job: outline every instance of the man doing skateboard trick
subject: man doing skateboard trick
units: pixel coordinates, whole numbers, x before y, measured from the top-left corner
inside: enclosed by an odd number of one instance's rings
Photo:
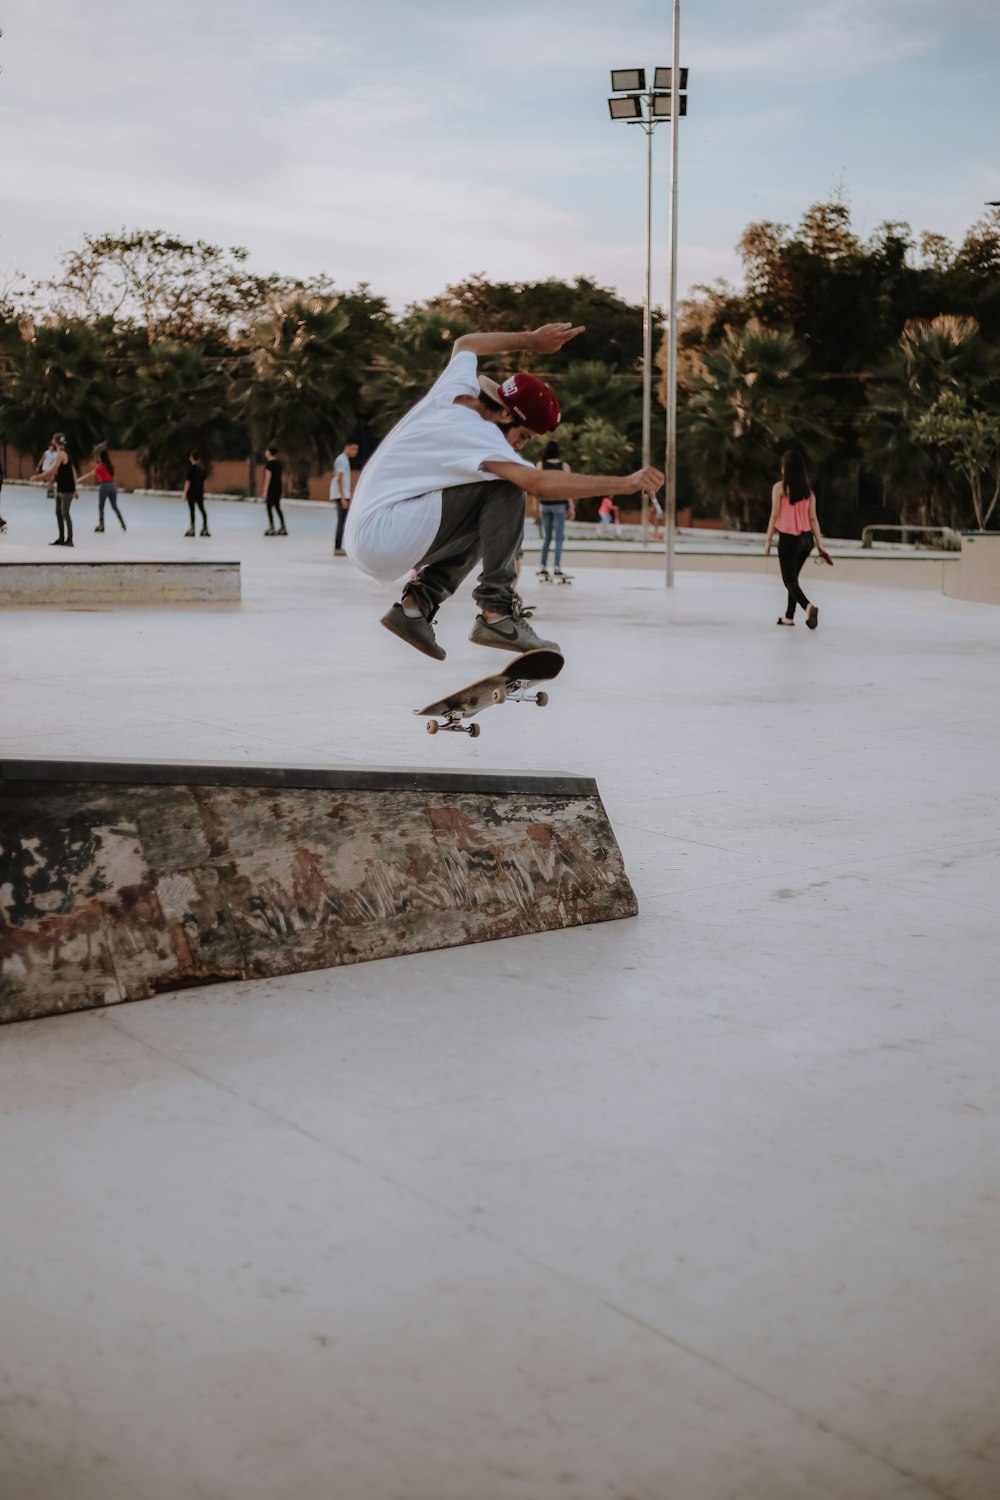
[[[515,373],[499,385],[476,372],[478,356],[514,352],[554,354],[582,330],[567,323],[551,323],[531,332],[469,333],[456,339],[450,363],[426,396],[392,429],[362,471],[348,517],[343,545],[355,567],[385,583],[419,570],[380,623],[424,654],[440,660],[447,655],[434,636],[433,621],[440,607],[456,590],[478,561],[483,565],[473,595],[480,609],[469,638],[474,643],[511,651],[560,650],[556,643],[540,639],[524,618],[515,597],[517,556],[523,541],[526,492],[540,498],[578,499],[595,495],[656,491],[664,477],[657,469],[643,468],[628,476],[598,476],[538,470],[519,453],[531,437],[556,430],[560,419],[560,405],[550,386],[531,374]]]

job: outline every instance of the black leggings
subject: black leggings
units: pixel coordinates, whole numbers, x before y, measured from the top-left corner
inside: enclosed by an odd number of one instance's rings
[[[813,547],[813,538],[811,532],[798,535],[778,533],[778,556],[782,580],[788,592],[788,599],[785,617],[792,620],[797,604],[806,609],[810,602],[799,585],[799,574]]]
[[[55,494],[56,508],[56,516],[59,538],[59,542],[73,543],[73,531],[70,513],[70,508],[76,492],[66,492],[57,490]]]
[[[197,496],[192,498],[189,494],[187,501],[189,510],[191,528],[194,529],[196,522],[195,508],[200,510],[204,529],[208,529],[207,515],[205,509],[203,498]]]
[[[285,523],[281,507],[280,499],[267,499],[266,502],[268,521],[268,526],[274,530],[275,524],[274,516],[277,516],[278,523],[282,531],[286,530]]]

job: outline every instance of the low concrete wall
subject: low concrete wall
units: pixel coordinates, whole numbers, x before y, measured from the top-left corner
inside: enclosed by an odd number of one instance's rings
[[[951,597],[967,601],[1000,604],[1000,532],[963,535],[959,566],[948,574],[945,591]]]
[[[324,770],[7,760],[0,766],[0,1021],[12,1021],[134,1000],[180,986],[285,974],[636,915],[637,905],[595,782],[574,776],[408,770]]]
[[[241,595],[240,562],[179,562],[159,561],[107,562],[47,561],[43,562],[0,562],[0,606],[72,606],[109,604],[191,603],[239,602]]]
[[[860,551],[856,554],[834,554],[834,568],[815,571],[822,577],[849,583],[917,589],[945,590],[945,581],[958,566],[959,554],[946,554],[889,556]],[[563,556],[563,569],[571,573],[589,567],[651,570],[662,573],[666,566],[662,544],[643,549],[641,545],[625,543],[567,543]],[[741,552],[689,543],[675,553],[675,571],[714,572],[772,576],[781,582],[776,553],[766,559],[762,553]],[[529,542],[525,549],[524,567],[529,571],[537,565],[538,543]],[[698,545],[698,551],[690,550],[691,545]]]

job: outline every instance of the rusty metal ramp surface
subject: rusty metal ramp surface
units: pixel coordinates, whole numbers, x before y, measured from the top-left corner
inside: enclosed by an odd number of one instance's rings
[[[636,915],[637,905],[595,781],[583,776],[398,768],[189,765],[162,763],[0,759],[0,1021],[13,1021],[145,998],[161,991],[222,980],[268,977]]]

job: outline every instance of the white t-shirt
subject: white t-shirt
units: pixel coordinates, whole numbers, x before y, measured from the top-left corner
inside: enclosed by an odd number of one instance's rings
[[[337,482],[337,475],[341,474],[343,478],[343,499],[347,500],[351,499],[351,472],[350,461],[342,451],[337,457],[334,462],[330,485],[329,496],[330,500],[339,500],[341,497]]]
[[[370,576],[386,582],[402,577],[420,562],[440,528],[443,488],[497,478],[481,468],[487,462],[531,464],[510,446],[496,424],[485,421],[477,412],[453,402],[460,395],[479,397],[476,356],[469,351],[456,354],[427,395],[391,430],[362,471],[346,522],[344,546],[353,564]]]

